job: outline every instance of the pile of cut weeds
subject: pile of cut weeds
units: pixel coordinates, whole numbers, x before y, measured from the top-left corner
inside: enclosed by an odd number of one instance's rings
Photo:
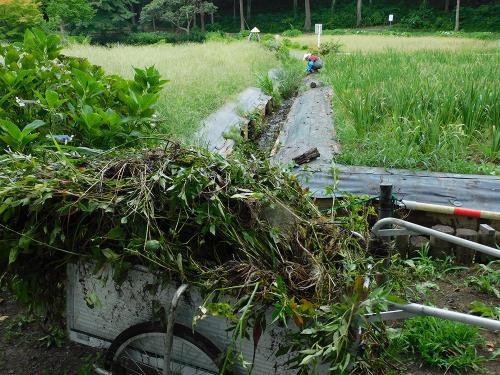
[[[61,312],[66,262],[89,259],[97,264],[96,271],[110,264],[114,269],[115,282],[120,283],[132,265],[143,265],[168,281],[184,281],[196,286],[206,295],[215,289],[225,290],[240,301],[233,306],[227,306],[228,316],[245,319],[244,327],[261,326],[262,308],[275,307],[276,324],[293,320],[300,330],[286,344],[290,350],[309,348],[314,351],[297,351],[294,364],[305,371],[313,366],[310,357],[329,363],[340,371],[349,368],[360,373],[380,370],[385,366],[376,348],[386,344],[385,329],[377,329],[359,317],[366,312],[385,308],[381,291],[370,294],[363,286],[364,275],[369,272],[366,249],[351,233],[349,225],[322,216],[295,178],[269,165],[268,161],[239,153],[229,161],[200,149],[182,147],[175,143],[167,143],[164,147],[152,150],[109,152],[98,157],[85,157],[77,154],[47,153],[39,157],[10,153],[0,160],[4,173],[0,178],[0,218],[1,250],[9,264],[3,279],[24,303],[33,303],[56,316]],[[352,356],[352,346],[359,324],[367,328],[364,341],[371,349]],[[352,220],[358,231],[368,231],[366,220]],[[250,306],[251,311],[242,312],[237,306]],[[329,329],[332,324],[339,328],[335,332]]]

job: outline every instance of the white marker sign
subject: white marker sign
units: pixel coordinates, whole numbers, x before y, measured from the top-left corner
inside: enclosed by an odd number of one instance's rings
[[[320,47],[321,38],[322,30],[322,24],[315,24],[315,33],[317,34],[318,38],[318,43],[317,45],[319,49]]]
[[[389,22],[393,22],[394,18],[394,16],[395,15],[391,14],[389,16]]]

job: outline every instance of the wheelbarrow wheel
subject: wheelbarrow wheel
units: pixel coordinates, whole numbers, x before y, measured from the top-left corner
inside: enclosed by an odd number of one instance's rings
[[[105,354],[104,363],[106,369],[113,375],[161,375],[163,371],[163,363],[166,329],[160,322],[149,322],[135,325],[122,332],[112,343]],[[220,374],[219,362],[221,364],[222,352],[207,338],[187,327],[179,324],[175,324],[170,369],[172,375],[215,375]],[[225,375],[231,375],[233,372],[224,372]]]

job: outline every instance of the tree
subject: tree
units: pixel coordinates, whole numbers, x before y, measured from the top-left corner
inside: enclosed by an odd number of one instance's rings
[[[359,27],[360,27],[362,19],[362,0],[357,0],[357,19],[356,26]]]
[[[293,0],[293,4],[294,18],[297,18],[298,8],[298,0]]]
[[[331,12],[333,16],[334,12],[336,4],[336,0],[332,0],[331,3]]]
[[[310,0],[305,0],[305,15],[304,30],[306,31],[310,31],[311,29],[311,17]]]
[[[460,25],[460,0],[457,0],[456,7],[455,23],[455,27],[454,31],[457,32],[459,31]]]
[[[117,31],[129,27],[131,19],[136,15],[131,11],[133,4],[137,4],[140,0],[91,0],[90,3],[92,7],[96,11],[96,15],[93,20],[92,24],[92,28],[98,32],[103,34],[109,31]]]
[[[444,7],[444,12],[448,13],[449,11],[449,0],[445,0]]]
[[[239,0],[240,19],[240,29],[241,31],[245,30],[245,25],[244,12],[243,5],[244,7],[243,0]]]
[[[49,21],[49,25],[55,28],[59,28],[60,32],[63,33],[67,30],[71,31],[91,21],[95,15],[95,12],[86,0],[50,0],[47,5],[46,11]]]
[[[154,31],[156,31],[156,24],[162,17],[163,12],[164,8],[164,0],[154,0],[143,7],[140,16],[140,23],[144,24],[151,22]]]
[[[206,1],[200,0],[196,0],[196,12],[201,15],[200,16],[200,23],[201,31],[204,32],[206,31],[205,26],[205,15],[207,14],[211,14],[213,19],[213,14],[217,9],[217,8],[213,3]],[[212,21],[213,24],[213,20]]]
[[[143,8],[140,19],[141,23],[153,22],[155,30],[157,21],[165,21],[170,23],[177,28],[184,31],[189,34],[191,30],[194,19],[197,14],[212,13],[217,9],[213,3],[201,0],[154,0]],[[203,22],[202,27],[204,27],[204,19]]]
[[[43,17],[39,5],[39,1],[15,0],[10,1],[0,1],[0,40],[4,39],[9,40],[21,40],[26,29],[40,25],[43,21]]]
[[[251,16],[251,8],[252,0],[247,0],[247,19],[250,20]]]

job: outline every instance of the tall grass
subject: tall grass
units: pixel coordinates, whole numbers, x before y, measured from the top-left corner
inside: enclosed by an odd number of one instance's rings
[[[256,43],[240,42],[229,43],[219,42],[209,42],[202,44],[135,46],[115,46],[110,48],[85,45],[73,45],[63,52],[68,55],[86,57],[93,63],[102,66],[107,72],[127,77],[133,77],[133,67],[140,67],[155,65],[164,79],[171,81],[166,85],[159,104],[159,112],[164,118],[164,126],[158,131],[169,134],[188,141],[203,119],[220,106],[229,98],[245,88],[257,84],[257,77],[278,64],[273,54],[261,48]]]
[[[449,52],[427,51],[405,53],[392,51],[383,53],[327,56],[325,75],[333,86],[336,94],[334,106],[336,111],[337,129],[344,150],[339,161],[350,164],[407,168],[466,173],[500,174],[498,127],[500,123],[500,54],[483,54],[466,51]]]

